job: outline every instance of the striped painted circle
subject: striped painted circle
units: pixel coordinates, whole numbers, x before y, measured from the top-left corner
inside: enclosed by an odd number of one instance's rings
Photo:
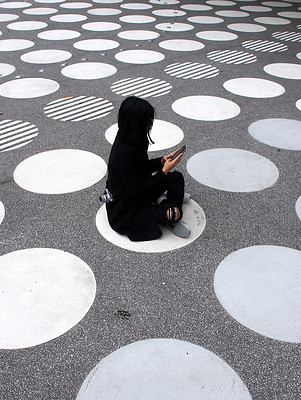
[[[299,32],[284,31],[282,32],[276,32],[272,33],[272,36],[277,39],[280,40],[291,42],[301,42],[301,33]]]
[[[116,93],[120,95],[125,96],[133,95],[138,96],[142,98],[151,97],[158,97],[169,93],[172,89],[172,85],[167,82],[163,80],[152,78],[138,77],[133,78],[127,78],[116,82],[111,86],[111,90]]]
[[[248,64],[253,63],[257,61],[257,57],[255,55],[248,53],[240,51],[232,50],[216,50],[218,51],[213,51],[207,54],[207,57],[211,60],[222,63],[231,64]]]
[[[192,62],[187,62],[183,63],[174,63],[167,66],[163,71],[170,75],[178,78],[189,79],[206,79],[214,77],[219,74],[219,69],[211,65]]]
[[[103,117],[107,115],[112,111],[114,107],[112,103],[105,99],[93,96],[79,96],[75,97],[71,96],[68,96],[58,99],[47,104],[44,108],[44,112],[48,117],[56,120],[67,121],[73,121],[94,120]]]
[[[0,152],[12,150],[26,145],[32,141],[38,134],[38,128],[34,125],[28,122],[24,122],[19,120],[4,120],[0,122]]]
[[[288,46],[284,44],[272,41],[264,40],[249,40],[242,43],[243,47],[253,51],[268,52],[281,52],[286,51],[288,50]]]

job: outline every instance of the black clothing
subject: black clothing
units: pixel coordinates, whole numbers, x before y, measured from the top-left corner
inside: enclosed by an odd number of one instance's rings
[[[108,219],[110,226],[117,232],[121,234],[125,234],[133,241],[144,241],[158,239],[162,234],[158,224],[158,218],[155,218],[153,207],[160,207],[160,205],[152,206],[152,203],[170,187],[172,192],[168,195],[168,200],[174,205],[181,209],[184,192],[184,180],[182,175],[178,172],[173,172],[166,175],[162,170],[161,158],[157,158],[149,160],[147,153],[122,142],[117,135],[112,148],[108,164],[108,172],[107,187],[112,194],[115,201],[106,204]]]

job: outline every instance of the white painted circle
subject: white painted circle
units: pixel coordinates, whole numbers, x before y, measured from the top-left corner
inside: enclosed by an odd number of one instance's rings
[[[141,3],[124,3],[126,4],[121,4],[120,7],[125,9],[138,10],[142,10],[149,9],[153,8],[153,6],[149,4]]]
[[[0,15],[0,22],[6,22],[15,20],[19,18],[19,16],[14,14],[2,13]]]
[[[62,50],[49,49],[47,50],[39,50],[26,53],[21,56],[21,60],[29,63],[38,64],[47,64],[61,62],[67,60],[73,56],[70,52]]]
[[[102,98],[93,96],[65,96],[65,97],[58,99],[47,104],[44,108],[45,115],[50,118],[55,120],[66,121],[71,121],[75,122],[87,120],[89,121],[104,117],[108,115],[114,108],[112,103]]]
[[[206,3],[211,5],[218,6],[231,6],[236,4],[235,2],[228,0],[208,0],[210,1],[206,1]]]
[[[264,67],[264,71],[269,74],[278,77],[287,79],[291,79],[300,80],[301,78],[301,65],[299,64],[287,63],[272,63],[274,64],[269,64]]]
[[[220,399],[237,400],[251,400],[251,397],[245,385],[235,371],[224,361],[213,353],[200,346],[187,342],[174,339],[149,339],[132,343],[115,351],[100,361],[97,365],[88,375],[83,383],[75,400],[131,400],[141,398],[141,392],[144,400],[160,400],[164,399],[193,400],[207,399],[214,400]]]
[[[94,15],[100,15],[104,16],[111,15],[116,15],[122,13],[122,11],[117,9],[109,8],[97,8],[95,9],[90,9],[86,12],[89,14]]]
[[[283,18],[277,17],[258,17],[254,19],[257,22],[262,24],[273,25],[286,25],[291,23],[292,22],[288,20]]]
[[[196,36],[201,39],[213,41],[229,41],[237,39],[239,37],[235,34],[230,32],[224,31],[201,31],[197,33],[196,32]]]
[[[66,0],[35,0],[35,2],[40,3],[47,4],[51,3],[52,4],[57,3],[61,3],[65,1]]]
[[[222,10],[215,12],[216,15],[224,17],[237,18],[246,17],[250,15],[249,13],[241,11],[231,10]]]
[[[177,100],[172,104],[173,111],[182,116],[188,118],[196,120],[209,121],[217,121],[226,120],[232,118],[236,116],[240,113],[240,107],[235,103],[229,100],[223,98],[211,96],[187,96],[189,97],[184,97]]]
[[[45,194],[59,194],[75,192],[89,187],[97,183],[105,176],[107,168],[103,159],[96,155],[90,152],[74,149],[60,149],[58,150],[53,150],[37,154],[26,159],[17,166],[14,172],[14,179],[17,184],[24,189],[31,192]]]
[[[195,180],[204,185],[215,189],[232,192],[252,192],[261,190],[273,186],[279,176],[278,168],[268,159],[258,154],[243,150],[230,148],[217,148],[203,151],[196,154],[187,161],[187,171]]]
[[[209,79],[215,77],[219,74],[219,69],[211,65],[191,62],[184,63],[174,63],[169,65],[165,67],[164,72],[170,75],[178,78],[187,79]]]
[[[31,47],[34,46],[35,43],[32,41],[24,39],[3,39],[5,40],[0,40],[0,51],[8,51],[6,52],[12,51],[23,50]]]
[[[224,21],[222,18],[210,16],[193,16],[195,17],[191,17],[187,18],[188,21],[192,23],[203,24],[218,24],[223,22]]]
[[[154,26],[159,30],[167,31],[180,32],[189,31],[195,28],[194,27],[194,26],[190,24],[182,23],[161,23]]]
[[[232,23],[234,24],[229,24],[227,27],[231,30],[241,32],[256,33],[265,31],[267,28],[263,26],[257,24],[249,23]]]
[[[149,2],[153,4],[168,5],[172,5],[180,3],[180,1],[176,0],[149,0]]]
[[[296,54],[296,57],[301,60],[301,52],[300,52]]]
[[[39,21],[17,21],[19,22],[14,22],[8,25],[7,28],[9,29],[23,31],[27,31],[43,29],[43,28],[47,27],[47,23]]]
[[[82,25],[82,27],[83,29],[91,31],[112,31],[117,30],[122,27],[121,26],[121,25],[116,23],[110,22],[89,22]]]
[[[301,220],[301,195],[297,200],[295,207],[296,212],[299,219]]]
[[[86,20],[87,18],[86,16],[77,14],[59,14],[61,15],[57,15],[50,17],[50,21],[51,20],[55,22],[67,23],[80,22]]]
[[[300,19],[301,17],[301,12],[278,12],[277,14],[281,17],[291,18],[295,19],[293,18]]]
[[[67,40],[76,38],[82,35],[78,32],[73,30],[61,29],[62,30],[57,29],[56,30],[52,30],[44,31],[39,33],[38,36],[40,39],[49,40]]]
[[[289,342],[301,342],[301,293],[299,289],[301,285],[301,252],[290,248],[277,246],[262,245],[244,248],[232,253],[221,262],[216,271],[214,281],[215,292],[219,300],[228,313],[241,324],[258,333],[273,339]]]
[[[146,241],[134,242],[130,241],[126,235],[121,235],[114,231],[110,226],[107,219],[107,214],[105,204],[100,208],[96,216],[96,225],[99,232],[107,241],[119,247],[132,251],[146,253],[158,253],[171,251],[185,246],[191,243],[201,235],[206,225],[206,220],[204,212],[198,204],[195,201],[191,200],[188,202],[183,204],[183,216],[182,221],[191,229],[191,233],[188,238],[180,238],[175,235],[164,227],[160,227],[162,231],[162,236],[158,239],[150,241]]]
[[[249,126],[248,130],[251,136],[257,140],[270,146],[290,150],[301,150],[301,121],[290,119],[273,118],[267,119],[259,120],[253,123]]]
[[[107,4],[115,3],[113,4],[118,3],[122,3],[123,0],[92,0],[96,3]]]
[[[147,30],[130,30],[126,31],[120,32],[116,35],[119,37],[123,39],[132,40],[153,40],[161,36],[160,35],[159,33]]]
[[[239,8],[243,10],[245,11],[254,12],[267,12],[272,11],[272,8],[263,6],[254,6],[250,5],[252,6],[243,6]]]
[[[11,98],[16,98],[20,99],[41,97],[55,92],[59,89],[60,85],[56,81],[48,79],[42,78],[24,78],[22,79],[17,79],[10,81],[4,83],[0,85],[0,95],[4,97]]]
[[[4,120],[0,122],[0,151],[3,152],[16,149],[28,144],[38,135],[38,128],[34,125],[28,122],[24,122],[19,120]]]
[[[96,290],[96,282],[92,271],[86,263],[74,255],[60,250],[47,248],[34,248],[21,250],[0,256],[0,288],[2,296],[0,318],[0,349],[13,349],[26,348],[47,342],[63,334],[72,328],[86,315],[94,301]]]
[[[184,4],[179,7],[185,10],[192,11],[207,11],[212,9],[212,7],[207,5],[191,4]]]
[[[292,42],[301,42],[301,33],[297,32],[284,31],[282,32],[276,32],[272,33],[272,36],[279,40],[282,40]]]
[[[285,91],[284,87],[277,83],[268,80],[256,78],[234,78],[236,79],[231,79],[225,82],[223,85],[226,90],[237,95],[246,97],[257,98],[269,98],[276,97],[282,95]]]
[[[301,112],[301,99],[299,99],[296,103],[297,110],[298,108]]]
[[[292,4],[282,1],[267,1],[262,3],[264,6],[275,7],[288,7],[292,6]]]
[[[8,2],[10,1],[3,3],[0,4],[0,8],[13,9],[20,9],[28,7],[29,7],[33,4],[26,2]]]
[[[117,53],[114,57],[119,61],[126,63],[135,64],[147,64],[156,63],[161,61],[165,58],[164,54],[161,53],[156,51],[150,50],[128,50]]]
[[[66,3],[60,4],[60,7],[68,9],[84,9],[92,7],[92,4],[84,2],[73,2],[71,3]]]
[[[218,51],[213,51],[208,53],[207,56],[210,60],[217,62],[229,64],[249,64],[253,63],[257,61],[257,57],[253,54],[241,51],[231,50],[216,50]]]
[[[286,51],[288,50],[288,46],[284,44],[272,41],[264,40],[247,40],[249,41],[242,42],[242,46],[248,49],[253,51],[268,52],[274,53],[275,52],[281,52]]]
[[[5,208],[2,202],[0,200],[0,224],[1,224],[5,216]]]
[[[149,145],[148,151],[160,151],[166,149],[175,147],[183,140],[184,136],[183,131],[176,125],[166,121],[155,119],[153,125],[151,132],[151,137],[154,143]],[[118,130],[118,124],[115,124],[108,128],[105,133],[106,140],[111,144],[113,144]]]
[[[182,39],[173,39],[169,40],[166,40],[159,43],[159,46],[162,48],[173,51],[195,51],[200,50],[205,47],[203,43],[194,40]]]
[[[178,10],[172,9],[167,9],[169,10],[163,9],[159,9],[161,10],[156,10],[151,13],[157,16],[170,17],[177,17],[186,15],[186,12]]]
[[[90,51],[102,51],[112,49],[119,47],[119,43],[113,40],[105,39],[88,39],[80,41],[79,41],[73,44],[74,47],[81,50]]]
[[[120,80],[116,82],[111,86],[111,90],[116,93],[122,96],[127,96],[134,95],[142,98],[153,97],[159,97],[163,95],[167,94],[172,90],[172,85],[165,81],[155,78],[137,77],[132,78],[128,78]]]
[[[22,12],[25,14],[30,15],[47,15],[54,14],[58,12],[58,10],[54,8],[40,7],[38,8],[32,8],[26,9]]]
[[[123,16],[118,19],[122,22],[137,24],[142,24],[151,23],[157,20],[156,19],[156,18],[150,16],[142,15],[126,15],[128,16]]]
[[[0,63],[0,77],[4,77],[9,75],[15,71],[17,69],[12,65],[4,63]]]
[[[111,76],[117,72],[117,69],[112,65],[104,63],[96,62],[85,62],[81,63],[78,63],[67,66],[63,68],[61,72],[64,76],[75,79],[79,79],[88,80],[104,78]]]

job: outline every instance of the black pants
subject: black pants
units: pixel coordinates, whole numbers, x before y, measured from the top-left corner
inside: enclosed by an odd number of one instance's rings
[[[154,200],[161,196],[162,194],[166,192],[167,200],[163,200],[160,204],[154,206],[153,209],[155,220],[159,223],[165,224],[164,223],[168,222],[167,217],[167,209],[175,207],[179,209],[180,213],[180,219],[182,216],[182,208],[184,193],[184,187],[185,185],[183,176],[179,171],[169,172],[166,176],[166,182],[162,185],[156,189],[156,193],[154,193]]]

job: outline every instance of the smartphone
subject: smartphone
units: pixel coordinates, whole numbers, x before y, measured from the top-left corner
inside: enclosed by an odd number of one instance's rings
[[[185,145],[181,148],[173,155],[172,160],[173,160],[180,154],[185,152],[186,151],[186,147]]]

